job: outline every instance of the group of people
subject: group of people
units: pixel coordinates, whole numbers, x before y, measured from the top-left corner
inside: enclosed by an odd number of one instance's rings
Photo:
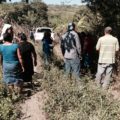
[[[16,43],[13,42],[14,33],[13,29],[11,25],[8,25],[7,29],[4,31],[3,38],[3,42],[0,46],[1,61],[3,72],[3,80],[5,84],[7,84],[10,93],[16,92],[19,94],[21,93],[24,81],[31,81],[32,83],[32,76],[34,73],[34,68],[37,64],[37,57],[36,52],[34,47],[31,43],[27,41],[27,36],[23,33],[18,33],[17,37],[16,38],[18,42]],[[94,56],[92,51],[93,51],[92,39],[90,35],[86,35],[83,31],[80,35],[76,31],[76,27],[74,23],[69,23],[67,29],[67,31],[59,38],[61,39],[60,43],[62,55],[64,56],[65,74],[67,77],[70,75],[76,79],[81,81],[81,68],[87,67],[86,66],[90,69],[91,68],[92,58]],[[112,28],[107,26],[104,30],[104,36],[103,36],[99,38],[96,46],[96,50],[99,51],[98,70],[97,68],[96,81],[97,85],[102,86],[106,90],[109,86],[113,69],[113,65],[115,64],[115,60],[116,52],[119,51],[119,46],[118,39],[115,37],[111,36]],[[46,31],[42,40],[42,43],[44,55],[44,59],[45,65],[49,65],[50,63],[50,59],[52,58],[53,46],[53,41],[51,37],[51,33]]]
[[[27,38],[25,34],[26,33],[18,33],[17,37],[16,38],[18,42],[16,43],[13,41],[14,33],[12,26],[8,24],[6,24],[6,29],[3,34],[2,38],[4,43],[0,44],[1,63],[2,64],[3,78],[4,83],[8,86],[8,90],[10,94],[15,93],[18,95],[21,94],[22,90],[23,84],[24,81],[28,81],[32,82],[32,76],[34,73],[33,65],[34,66],[38,65],[37,64],[37,57],[34,46],[29,42],[28,43]]]
[[[71,76],[78,80],[81,80],[81,77],[80,70],[82,66],[88,65],[89,67],[93,67],[95,66],[89,66],[92,62],[92,57],[94,56],[92,50],[93,50],[92,41],[86,37],[85,33],[82,33],[82,38],[84,38],[84,42],[83,43],[81,38],[80,40],[79,34],[76,31],[75,24],[73,23],[69,23],[68,26],[67,30],[63,36],[61,38],[61,50],[64,57],[65,67],[65,73],[67,77],[71,74],[73,75]],[[118,39],[115,37],[111,35],[112,29],[112,28],[108,26],[104,30],[104,36],[103,36],[99,38],[96,46],[96,50],[99,51],[99,56],[97,72],[95,80],[96,80],[97,85],[102,86],[104,89],[108,89],[111,79],[111,76],[113,71],[113,67],[115,63],[116,52],[119,51],[119,46]],[[84,62],[81,62],[82,61]]]

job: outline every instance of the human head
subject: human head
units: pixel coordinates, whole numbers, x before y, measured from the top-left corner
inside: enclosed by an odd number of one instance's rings
[[[81,32],[80,35],[82,38],[86,37],[86,33],[85,32]]]
[[[50,38],[51,36],[51,32],[47,31],[44,33],[44,38],[47,38],[45,37]]]
[[[8,29],[12,28],[12,25],[10,24],[4,24],[3,29],[2,27],[2,32],[3,34],[7,32],[8,30]]]
[[[7,28],[5,33],[10,33],[13,38],[13,30],[12,26],[9,28]]]
[[[67,30],[70,31],[75,30],[75,24],[72,22],[71,21],[68,25],[68,26]]]
[[[7,31],[10,31],[8,30],[12,28],[12,25],[10,24],[4,24],[3,28],[2,28],[0,40],[1,40],[5,39],[3,37],[4,33],[10,33]],[[13,31],[11,35],[13,38]]]
[[[12,42],[13,38],[10,33],[4,33],[3,36],[4,41],[7,42]]]
[[[104,31],[105,34],[110,34],[112,30],[113,29],[109,26],[105,28]]]
[[[13,28],[11,27],[6,29],[6,33],[13,33]]]
[[[21,41],[27,41],[27,37],[26,37],[25,33],[18,33],[18,37],[19,37]]]

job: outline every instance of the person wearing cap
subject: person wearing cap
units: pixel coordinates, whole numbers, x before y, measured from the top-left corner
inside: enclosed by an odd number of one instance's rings
[[[80,78],[80,64],[81,50],[81,46],[78,34],[77,33],[76,31],[75,33],[75,24],[73,23],[69,23],[68,26],[67,31],[61,38],[61,50],[64,57],[65,66],[65,70],[67,77],[71,72],[72,74],[72,75],[74,78],[79,80]]]
[[[108,26],[108,28],[107,26],[104,30],[104,33],[105,35],[99,38],[96,46],[96,50],[100,51],[99,52],[98,68],[97,70],[96,79],[97,84],[103,87],[103,89],[108,89],[111,79],[111,77],[113,70],[113,66],[115,63],[115,59],[116,53],[119,49],[119,45],[118,40],[117,38],[111,35],[112,29],[112,28]]]

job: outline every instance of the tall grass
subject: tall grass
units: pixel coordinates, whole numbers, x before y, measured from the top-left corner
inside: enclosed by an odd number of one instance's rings
[[[66,77],[64,77],[64,71],[58,69],[57,67],[53,66],[52,65],[52,69],[50,71],[46,71],[45,69],[45,73],[44,78],[42,82],[42,87],[48,92],[48,96],[49,98],[46,104],[45,110],[47,114],[49,120],[120,120],[120,102],[112,99],[112,96],[107,93],[107,91],[102,90],[97,87],[94,82],[94,80],[91,80],[89,76],[86,76],[82,78],[81,77],[81,81],[77,81],[73,79],[66,79]]]
[[[14,105],[14,102],[9,98],[11,97],[7,96],[7,92],[5,86],[3,85],[2,78],[2,70],[0,66],[0,120],[16,120],[17,118],[19,113],[17,111]]]

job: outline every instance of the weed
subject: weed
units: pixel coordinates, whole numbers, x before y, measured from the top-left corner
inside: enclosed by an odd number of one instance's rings
[[[44,71],[46,72],[44,78],[42,82],[42,87],[45,88],[48,93],[49,98],[46,104],[45,111],[46,111],[48,115],[48,119],[53,120],[119,120],[120,118],[120,105],[119,101],[116,101],[112,99],[110,95],[107,94],[107,92],[100,89],[96,86],[93,80],[86,76],[83,78],[81,78],[81,81],[77,81],[73,79],[66,79],[64,76],[64,72],[56,67],[52,65],[52,69],[48,72],[49,71]]]

